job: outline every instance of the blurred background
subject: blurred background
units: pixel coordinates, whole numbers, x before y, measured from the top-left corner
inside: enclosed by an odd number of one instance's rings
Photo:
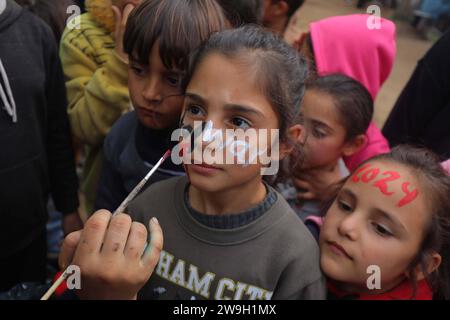
[[[300,17],[297,21],[298,29],[306,31],[310,22],[331,16],[358,13],[365,13],[368,6],[375,3],[381,7],[381,17],[393,20],[397,27],[397,55],[393,70],[377,98],[374,117],[377,123],[381,128],[401,91],[410,77],[418,61],[448,27],[449,22],[450,0],[413,0],[381,1],[337,0],[306,0],[301,10]]]

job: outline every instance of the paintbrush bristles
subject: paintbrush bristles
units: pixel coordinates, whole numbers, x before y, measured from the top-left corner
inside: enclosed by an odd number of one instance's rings
[[[128,195],[114,212],[113,216],[117,215],[119,213],[123,213],[123,212],[126,208],[130,202],[131,202],[144,186],[148,180],[154,173],[163,162],[167,159],[168,155],[170,155],[170,150],[168,150],[163,156],[154,166],[147,174],[138,184]]]

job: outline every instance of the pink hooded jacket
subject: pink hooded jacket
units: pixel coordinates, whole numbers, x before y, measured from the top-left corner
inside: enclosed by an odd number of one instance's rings
[[[337,73],[341,73],[358,81],[364,85],[372,95],[374,101],[382,85],[391,72],[396,52],[395,31],[395,24],[389,20],[380,18],[380,29],[369,29],[366,22],[374,17],[363,14],[355,14],[353,15],[331,17],[310,24],[310,31],[313,47],[317,72],[321,76]],[[352,172],[361,162],[378,154],[389,152],[389,145],[378,127],[372,121],[366,133],[368,139],[364,148],[354,155],[343,159],[347,167]]]

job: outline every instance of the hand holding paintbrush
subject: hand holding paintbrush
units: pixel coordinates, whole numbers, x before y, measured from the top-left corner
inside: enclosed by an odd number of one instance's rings
[[[128,215],[122,213],[131,201],[139,192],[152,175],[170,154],[169,150],[164,155],[146,176],[130,193],[113,214],[105,210],[96,211],[86,223],[84,229],[70,234],[64,240],[59,259],[60,266],[65,270],[53,285],[40,300],[47,300],[61,283],[70,275],[67,268],[70,264],[77,265],[81,272],[81,289],[78,294],[81,298],[90,299],[135,299],[139,290],[149,279],[158,261],[163,244],[163,237],[161,228],[156,218],[150,219],[149,226],[151,237],[150,245],[147,241],[147,231],[144,225],[132,221]]]

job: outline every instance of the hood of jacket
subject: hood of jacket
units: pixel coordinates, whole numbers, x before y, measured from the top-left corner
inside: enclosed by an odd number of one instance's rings
[[[379,28],[369,28],[368,24],[374,16],[363,14],[354,14],[352,15],[330,17],[310,24],[310,29],[317,71],[320,76],[336,73],[344,74],[362,83],[370,92],[374,100],[384,82],[388,77],[392,69],[396,52],[395,32],[396,28],[393,22],[381,17],[379,21]]]

